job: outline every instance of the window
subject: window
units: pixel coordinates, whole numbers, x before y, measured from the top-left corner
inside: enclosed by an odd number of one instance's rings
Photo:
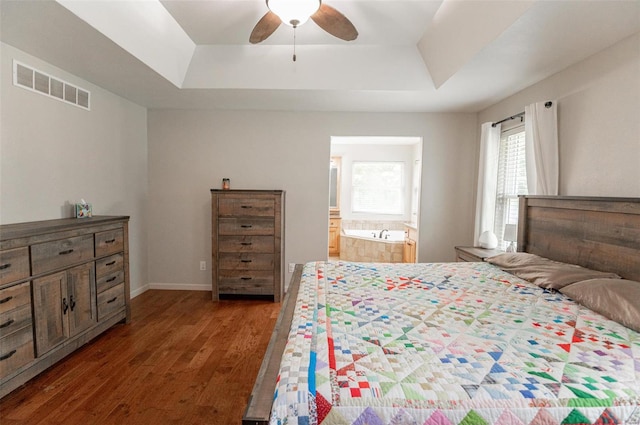
[[[499,150],[497,187],[494,232],[498,238],[499,242],[498,248],[506,249],[510,242],[504,240],[504,233],[506,224],[518,224],[518,218],[519,204],[518,195],[527,195],[527,185],[525,151],[525,136],[524,125],[502,131]]]
[[[352,212],[357,213],[386,214],[404,214],[404,163],[400,162],[354,162],[352,169]]]

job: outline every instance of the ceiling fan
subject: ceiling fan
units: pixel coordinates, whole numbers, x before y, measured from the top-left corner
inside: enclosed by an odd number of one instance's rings
[[[330,34],[340,39],[347,41],[351,41],[357,39],[358,33],[353,24],[341,13],[335,9],[325,4],[320,0],[265,0],[269,10],[258,22],[255,26],[250,36],[249,43],[256,44],[261,42],[266,39],[283,23],[295,28],[303,24],[310,18],[320,27]]]

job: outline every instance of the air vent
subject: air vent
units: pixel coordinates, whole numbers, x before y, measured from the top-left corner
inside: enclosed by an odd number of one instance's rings
[[[81,88],[35,69],[14,60],[13,63],[13,81],[14,85],[60,100],[90,111],[90,92]]]

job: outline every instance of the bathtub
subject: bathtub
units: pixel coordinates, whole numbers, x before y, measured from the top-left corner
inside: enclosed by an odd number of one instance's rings
[[[379,238],[380,230],[357,230],[343,229],[340,240],[340,259],[347,261],[370,262],[380,262],[397,263],[403,261],[403,249],[405,233],[401,230],[385,231],[382,238]]]
[[[385,230],[382,238],[379,237],[381,230],[354,230],[344,229],[344,235],[354,237],[358,237],[368,239],[375,239],[376,241],[389,242],[396,242],[400,241],[403,242],[405,237],[405,232],[401,230],[390,230],[392,231]]]

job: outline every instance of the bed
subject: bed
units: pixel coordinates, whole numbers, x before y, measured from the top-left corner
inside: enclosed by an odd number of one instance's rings
[[[640,333],[584,306],[550,286],[531,283],[490,263],[376,264],[341,262],[316,262],[297,267],[243,420],[243,424],[378,424],[463,425],[640,424]],[[620,282],[640,281],[640,199],[541,197],[521,197],[518,250],[526,255],[585,267],[608,282],[613,272]],[[570,292],[571,284],[559,290]]]

